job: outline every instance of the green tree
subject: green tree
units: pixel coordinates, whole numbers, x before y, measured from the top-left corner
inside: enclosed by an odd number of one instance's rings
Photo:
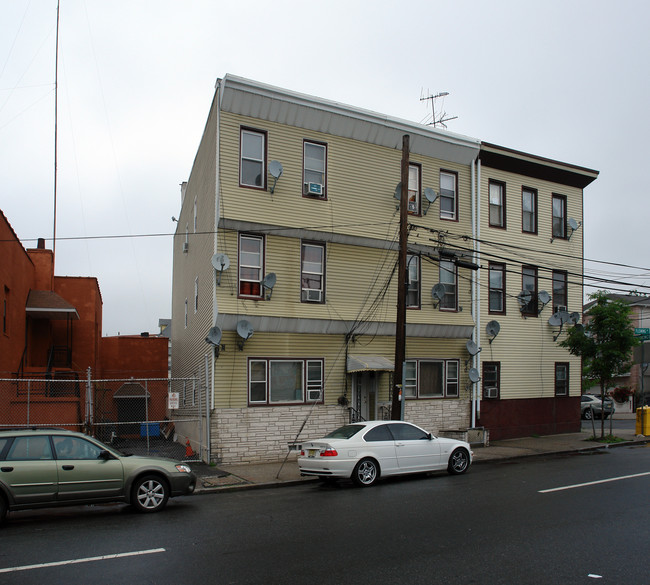
[[[583,376],[595,382],[600,386],[601,394],[600,399],[604,402],[606,389],[614,378],[629,371],[632,348],[639,343],[635,336],[630,318],[631,307],[623,301],[610,299],[607,291],[600,290],[589,296],[596,303],[587,311],[587,325],[577,324],[569,329],[565,338],[558,344],[562,347],[567,348],[571,354],[582,357],[583,363]],[[604,417],[601,417],[601,438],[604,438]]]

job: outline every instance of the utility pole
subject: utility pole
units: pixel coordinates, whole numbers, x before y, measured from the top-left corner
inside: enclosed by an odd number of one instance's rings
[[[400,213],[398,263],[398,270],[397,281],[398,285],[395,348],[395,356],[391,416],[392,420],[401,420],[403,395],[403,366],[405,359],[406,331],[406,278],[408,227],[407,223],[408,217],[408,190],[409,168],[409,145],[410,139],[409,135],[404,135],[402,146],[401,176]]]

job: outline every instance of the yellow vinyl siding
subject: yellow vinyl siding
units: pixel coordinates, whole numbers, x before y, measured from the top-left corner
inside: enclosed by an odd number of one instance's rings
[[[256,217],[258,221],[273,225],[299,227],[372,238],[390,236],[389,225],[397,220],[396,200],[393,195],[400,178],[401,150],[381,147],[362,142],[224,113],[222,120],[223,130],[221,144],[222,183],[222,217],[244,220]],[[277,160],[282,163],[284,171],[277,183],[274,194],[263,190],[239,187],[239,150],[240,130],[242,126],[267,131],[268,154],[267,161]],[[302,196],[303,139],[310,139],[327,144],[327,201]],[[470,226],[470,187],[469,166],[414,155],[411,160],[422,165],[422,187],[430,187],[439,192],[439,168],[458,172],[461,225]],[[410,216],[410,221],[424,226],[448,229],[453,222],[439,220],[439,202],[436,201],[426,216]]]
[[[553,338],[560,328],[550,326],[547,322],[553,311],[552,270],[566,271],[568,284],[568,311],[582,313],[582,228],[573,233],[570,240],[556,239],[551,242],[552,214],[552,193],[567,196],[567,217],[582,221],[582,190],[486,167],[481,168],[481,251],[483,255],[481,281],[481,361],[497,361],[501,363],[500,382],[500,399],[551,398],[555,396],[554,362],[570,362],[569,392],[572,397],[581,394],[581,361],[558,345],[564,334],[554,343]],[[521,268],[525,265],[536,266],[538,270],[538,291],[547,290],[552,299],[538,317],[521,315],[517,298],[522,289]],[[490,261],[506,263],[506,315],[488,313],[489,283],[487,266]],[[506,183],[506,230],[489,226],[489,179]],[[537,234],[522,233],[522,185],[537,190]],[[491,345],[485,332],[485,323],[496,319],[500,325],[500,333]]]
[[[214,402],[216,408],[242,408],[248,405],[248,359],[294,358],[299,359],[324,359],[324,405],[336,405],[339,397],[346,394],[346,364],[345,335],[276,334],[257,332],[245,343],[243,351],[239,351],[238,344],[241,340],[234,332],[225,332],[222,341],[225,347],[215,364]],[[452,340],[417,338],[408,338],[406,359],[457,359],[464,349],[465,340]],[[381,355],[393,362],[395,341],[393,337],[361,335],[348,345],[349,355]],[[389,382],[392,373],[377,371],[376,376],[381,376],[377,400],[385,404],[391,400]],[[459,369],[459,397],[445,400],[466,400],[469,396],[467,388],[468,381],[462,358]],[[351,397],[351,389],[348,383],[347,398]]]

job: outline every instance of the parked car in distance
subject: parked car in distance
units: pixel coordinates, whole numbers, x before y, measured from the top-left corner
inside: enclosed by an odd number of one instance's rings
[[[165,507],[169,498],[193,493],[196,485],[196,477],[189,466],[178,461],[153,457],[129,456],[86,435],[61,429],[22,429],[18,430],[0,430],[0,524],[8,511],[24,509],[115,502],[129,503],[139,512],[157,512]]]
[[[581,418],[588,420],[591,420],[592,416],[596,418],[601,418],[603,415],[603,410],[605,419],[612,415],[615,411],[614,401],[608,397],[605,398],[604,407],[601,400],[596,396],[589,394],[583,394],[581,397]]]
[[[452,474],[463,474],[471,464],[473,454],[468,443],[453,439],[437,437],[413,424],[399,421],[365,421],[349,424],[339,428],[320,439],[304,442],[297,461],[301,476],[316,476],[324,480],[351,479],[356,485],[365,487],[373,485],[380,477],[440,470],[446,470]]]

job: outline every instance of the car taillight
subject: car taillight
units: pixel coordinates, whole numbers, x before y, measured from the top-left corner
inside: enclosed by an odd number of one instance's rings
[[[333,448],[329,448],[320,452],[320,456],[323,457],[333,457],[338,456],[338,452],[334,449]]]
[[[305,456],[305,452],[306,451],[302,450],[301,449],[300,456],[304,456],[303,457]]]

